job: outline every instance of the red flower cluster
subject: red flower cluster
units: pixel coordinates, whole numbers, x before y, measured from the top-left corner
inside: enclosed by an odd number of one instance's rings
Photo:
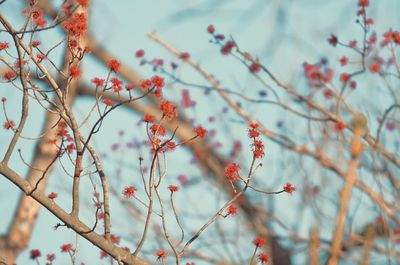
[[[190,58],[190,54],[187,52],[182,52],[180,55],[180,59],[185,60],[189,59]]]
[[[233,205],[229,205],[227,209],[227,215],[229,216],[233,216],[237,214],[238,209],[237,207]]]
[[[115,244],[119,244],[120,242],[120,237],[117,236],[113,234],[111,234],[110,237],[111,242]]]
[[[96,87],[100,87],[104,85],[105,80],[103,79],[101,79],[96,77],[90,81],[92,82],[92,83],[96,85]]]
[[[15,79],[16,74],[12,71],[8,71],[3,74],[3,79],[5,79],[9,81],[11,81],[14,77]]]
[[[8,49],[9,47],[9,43],[7,42],[0,42],[0,51],[4,49]]]
[[[257,237],[252,241],[254,245],[258,248],[261,248],[265,245],[266,241],[264,238],[260,237]]]
[[[283,187],[284,192],[289,193],[291,196],[292,194],[296,189],[292,184],[288,183],[286,183]]]
[[[51,253],[52,254],[47,254],[46,257],[47,261],[51,262],[55,260],[56,257],[55,254]]]
[[[120,63],[115,59],[111,59],[108,63],[109,64],[107,64],[111,71],[114,71],[116,73],[118,72],[120,67]]]
[[[69,69],[69,74],[71,78],[76,79],[80,76],[81,73],[78,67],[74,66],[71,66]]]
[[[165,100],[163,100],[160,105],[160,108],[163,113],[164,117],[166,117],[167,120],[171,120],[177,116],[176,109],[177,108],[176,105],[169,101]]]
[[[77,37],[83,35],[87,30],[87,18],[84,12],[80,12],[82,13],[75,13],[68,19],[64,25],[64,28],[67,33]]]
[[[166,135],[166,131],[165,127],[164,127],[161,125],[157,124],[153,124],[150,128],[150,129],[153,134],[154,135],[158,134],[159,135],[164,136]]]
[[[252,63],[249,67],[250,72],[254,73],[258,73],[261,69],[261,68],[260,64],[256,63]]]
[[[167,255],[167,254],[166,250],[160,250],[156,251],[154,255],[157,257],[157,260],[162,260],[166,259]]]
[[[207,28],[207,32],[211,34],[213,34],[215,32],[215,28],[211,23]]]
[[[231,53],[232,50],[236,45],[234,41],[227,41],[223,47],[221,48],[221,52],[223,55],[227,55]]]
[[[77,3],[81,6],[85,8],[87,8],[89,4],[89,0],[77,0]]]
[[[330,82],[332,79],[334,74],[333,71],[324,64],[321,63],[313,64],[304,63],[303,66],[305,76],[308,78],[309,84],[310,86],[314,87],[319,88],[324,86],[324,83]]]
[[[226,178],[232,182],[235,182],[239,180],[240,178],[238,171],[240,168],[241,167],[237,164],[233,163],[227,166],[224,171],[225,175]]]
[[[201,126],[197,126],[199,127],[195,128],[195,131],[199,137],[203,139],[205,138],[207,134],[207,130],[206,130]]]
[[[15,125],[15,122],[13,120],[9,120],[5,122],[4,121],[3,127],[8,130],[12,129]]]
[[[46,25],[46,21],[43,19],[43,15],[41,11],[42,10],[37,9],[32,12],[32,17],[34,21],[37,26],[44,27]]]
[[[144,50],[142,49],[138,50],[137,50],[135,54],[136,57],[139,58],[143,57],[145,54]]]
[[[112,101],[107,99],[104,99],[103,102],[105,104],[108,106],[112,107],[113,105]]]
[[[369,0],[359,0],[358,5],[360,7],[368,7],[369,5]]]
[[[111,82],[113,86],[112,87],[112,88],[114,92],[118,92],[122,90],[122,84],[123,82],[119,79],[114,77],[114,78],[111,79]]]
[[[249,126],[248,133],[249,131],[249,137],[253,140],[252,147],[253,154],[255,158],[261,158],[265,155],[264,150],[264,145],[261,139],[257,138],[260,134],[258,130],[259,126],[259,124],[255,123],[251,123]]]
[[[155,92],[157,97],[161,97],[162,95],[162,89],[164,85],[164,78],[163,78],[159,76],[156,75],[151,78],[151,83],[155,86],[156,90],[156,92]]]
[[[155,121],[155,120],[154,116],[147,114],[145,114],[143,120],[143,121],[147,123],[151,123]]]
[[[268,262],[269,258],[268,254],[264,253],[266,252],[261,252],[263,253],[258,254],[258,257],[261,263],[262,264],[266,264]]]
[[[34,260],[41,256],[41,254],[40,250],[36,249],[32,249],[30,252],[30,257],[33,261]]]
[[[136,188],[135,187],[131,185],[132,186],[126,186],[124,189],[123,194],[126,198],[130,198],[134,197],[136,190]]]
[[[52,193],[48,194],[48,198],[50,199],[54,199],[57,198],[58,194],[54,192],[50,192]]]
[[[72,244],[68,243],[69,244],[65,244],[60,247],[61,251],[62,252],[66,253],[71,251],[72,249]]]
[[[398,31],[393,31],[392,30],[385,32],[383,35],[384,40],[381,42],[381,46],[383,47],[393,42],[400,45],[400,32]]]
[[[345,130],[346,126],[346,123],[341,121],[339,123],[338,121],[335,125],[335,131],[338,133],[342,132],[344,128]]]
[[[340,61],[341,65],[342,66],[346,66],[348,62],[348,58],[346,56],[342,56],[344,57],[341,57]]]
[[[338,41],[338,37],[335,35],[331,34],[331,36],[328,40],[328,41],[331,45],[335,47],[337,45]]]
[[[170,185],[169,187],[168,185],[168,189],[172,192],[176,192],[180,189],[178,187],[174,185]]]

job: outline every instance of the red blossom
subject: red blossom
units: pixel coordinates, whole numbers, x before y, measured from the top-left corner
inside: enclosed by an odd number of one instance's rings
[[[240,168],[239,164],[233,163],[227,166],[224,171],[225,175],[226,178],[231,181],[234,182],[238,181],[240,179],[238,171]]]
[[[30,257],[33,261],[34,260],[41,256],[41,254],[40,250],[36,249],[32,249],[30,252]]]
[[[141,50],[137,50],[135,54],[136,57],[138,58],[142,58],[143,57],[145,53],[143,49],[139,49]]]
[[[46,260],[51,262],[55,260],[56,256],[55,254],[51,253],[52,254],[47,254],[46,256]]]
[[[251,138],[255,138],[259,136],[261,134],[255,129],[249,129],[248,133],[249,131],[249,137]]]
[[[65,22],[64,27],[65,31],[69,34],[73,35],[74,36],[80,36],[84,34],[87,30],[87,18],[85,13],[83,12],[79,12],[81,13],[75,13]]]
[[[254,141],[252,145],[253,149],[253,154],[255,158],[261,158],[265,155],[264,150],[264,145],[261,140],[254,140]]]
[[[163,136],[167,135],[166,134],[166,130],[164,126],[157,124],[153,124],[150,128],[151,132],[155,135],[156,134]]]
[[[156,75],[151,78],[151,82],[157,89],[161,89],[164,85],[164,78],[163,78],[159,76]]]
[[[115,244],[119,244],[120,242],[120,237],[117,236],[113,234],[111,234],[110,237],[111,242]]]
[[[380,71],[380,64],[376,63],[373,64],[369,67],[371,68],[369,68],[372,73],[379,73]]]
[[[337,45],[338,41],[338,39],[336,35],[332,34],[331,35],[331,36],[328,40],[328,41],[331,45],[335,47]]]
[[[186,60],[190,58],[190,54],[187,52],[183,52],[180,54],[180,58],[183,60]]]
[[[203,139],[205,138],[207,134],[207,130],[202,127],[203,126],[197,126],[199,127],[195,128],[195,131],[199,137]]]
[[[72,244],[70,243],[66,244],[65,244],[60,247],[61,251],[62,252],[66,253],[71,251],[72,249]]]
[[[58,194],[54,192],[50,192],[52,193],[48,194],[48,198],[50,199],[54,199],[57,198]]]
[[[381,41],[380,45],[383,47],[387,45],[392,42],[395,42],[396,44],[400,44],[400,33],[399,31],[395,31],[389,30],[383,34],[383,38],[385,38]]]
[[[292,184],[288,183],[286,183],[283,187],[284,192],[289,193],[291,196],[292,194],[296,189]]]
[[[237,214],[238,209],[237,207],[233,205],[229,205],[227,208],[227,215],[233,216]]]
[[[114,71],[116,73],[118,72],[120,67],[120,63],[115,59],[111,59],[108,63],[109,64],[107,64],[111,71]]]
[[[8,130],[12,129],[15,125],[15,122],[13,120],[9,120],[5,122],[4,121],[3,127]]]
[[[170,185],[169,187],[168,185],[168,189],[172,192],[176,192],[180,189],[178,187],[174,185]]]
[[[113,105],[112,101],[108,100],[109,99],[104,99],[103,102],[105,104],[108,106],[113,106]]]
[[[351,80],[350,82],[350,86],[353,90],[354,89],[357,87],[357,82],[353,80]]]
[[[104,219],[104,213],[98,213],[97,218],[101,220],[102,219]]]
[[[176,105],[169,101],[165,100],[163,100],[160,105],[160,109],[163,113],[167,120],[171,120],[177,116],[176,109],[177,108]]]
[[[89,4],[89,0],[77,0],[77,3],[81,6],[85,8],[87,8]]]
[[[166,144],[166,147],[170,150],[174,150],[176,147],[176,143],[172,141],[168,141]]]
[[[213,34],[215,32],[215,28],[211,23],[207,28],[207,32],[211,34]]]
[[[34,41],[32,41],[32,46],[35,47],[39,46],[41,43],[40,41],[36,40]]]
[[[155,120],[154,116],[147,114],[145,114],[143,120],[143,121],[147,123],[151,123],[155,121]]]
[[[43,17],[38,17],[40,18],[35,19],[35,22],[37,26],[44,27],[46,25],[46,21],[47,20],[43,19]]]
[[[329,99],[333,97],[334,96],[334,92],[330,89],[325,89],[323,93],[325,98]]]
[[[360,7],[368,7],[369,5],[369,0],[359,0],[358,5]]]
[[[15,78],[16,74],[12,71],[8,71],[3,74],[3,78],[10,81],[11,79]]]
[[[167,256],[167,254],[166,250],[159,250],[154,253],[154,254],[157,258],[157,260],[165,260]]]
[[[356,40],[352,40],[351,42],[350,40],[348,46],[352,48],[355,48],[357,45],[357,41]]]
[[[372,25],[374,22],[375,21],[371,18],[369,18],[365,20],[365,24],[368,25]],[[370,42],[371,44],[371,39]]]
[[[261,69],[260,65],[257,63],[252,63],[249,67],[250,72],[254,73],[258,73]]]
[[[96,87],[100,87],[104,85],[105,80],[103,79],[101,79],[96,77],[90,81],[92,82],[92,83],[96,85]]]
[[[77,69],[79,68],[75,66],[71,66],[69,70],[69,74],[71,78],[75,79],[79,77],[81,73],[79,69]]]
[[[346,56],[343,56],[343,58],[342,56],[340,60],[341,66],[343,66],[347,65],[348,61],[348,58]]]
[[[135,85],[131,84],[127,84],[126,86],[125,84],[125,89],[129,91],[130,90],[134,89],[135,87]]]
[[[254,245],[258,248],[262,248],[265,245],[266,241],[263,237],[257,237],[252,241]]]
[[[234,41],[227,41],[223,47],[221,48],[221,52],[223,55],[227,55],[230,54],[233,48],[236,45]]]
[[[7,42],[0,42],[0,51],[4,49],[8,49],[9,47],[9,43]]]
[[[42,11],[39,9],[35,9],[37,10],[33,10],[32,13],[32,17],[33,19],[37,19],[41,17],[42,17]],[[30,10],[27,10],[27,14],[28,12]]]
[[[134,186],[130,185],[131,186],[126,186],[124,189],[123,194],[126,198],[130,198],[134,197],[136,190],[136,188]]]
[[[37,54],[37,57],[39,61],[41,61],[46,58],[46,55],[44,54]]]
[[[268,254],[264,253],[266,252],[261,252],[263,253],[258,254],[258,257],[261,263],[262,264],[266,264],[268,262],[269,258]]]
[[[350,78],[349,74],[345,73],[342,73],[340,76],[340,80],[344,83],[348,81]]]
[[[117,78],[116,79],[115,77],[111,79],[111,83],[113,84],[112,88],[114,92],[118,92],[122,90],[122,84],[123,82]]]
[[[152,85],[152,81],[151,80],[147,80],[148,79],[144,80],[141,80],[140,82],[140,86],[145,89],[149,89]]]

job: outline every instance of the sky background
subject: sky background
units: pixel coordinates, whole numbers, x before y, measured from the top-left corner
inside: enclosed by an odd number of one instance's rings
[[[167,61],[178,61],[161,47],[145,36],[153,31],[180,50],[189,52],[192,59],[200,63],[203,68],[216,76],[223,86],[256,98],[264,88],[234,59],[220,55],[219,48],[209,42],[210,38],[205,29],[212,23],[218,32],[232,36],[242,49],[256,56],[282,80],[298,86],[304,86],[302,65],[305,61],[315,63],[325,56],[338,69],[338,59],[347,52],[331,48],[326,40],[332,32],[344,39],[360,39],[362,32],[355,22],[356,1],[288,0],[275,1],[257,0],[207,1],[184,0],[143,1],[129,0],[111,1],[99,0],[92,1],[89,26],[91,34],[108,50],[113,52],[118,59],[140,72],[144,78],[154,74],[151,67],[141,66],[134,55],[136,50],[145,49],[147,58],[163,58]],[[136,174],[138,167],[136,158],[140,155],[147,155],[145,150],[121,148],[116,152],[111,150],[112,145],[118,143],[122,146],[137,139],[145,139],[144,127],[136,125],[142,117],[122,108],[110,115],[104,123],[101,133],[93,139],[93,144],[100,152],[108,174],[116,179],[115,187],[120,190],[126,185],[132,182],[131,177]],[[217,132],[213,142],[222,145],[218,152],[224,155],[229,154],[234,140],[243,140],[244,152],[241,157],[243,165],[248,165],[245,125],[238,120],[233,113],[223,116],[220,111],[226,106],[216,93],[204,97],[204,91],[190,87],[191,98],[197,101],[196,107],[185,112],[187,116],[195,119],[197,123]],[[55,232],[52,228],[58,221],[51,213],[41,210],[28,250],[19,255],[18,264],[31,264],[29,249],[40,248],[43,254],[54,252],[58,257],[56,264],[69,264],[66,255],[60,253],[59,246],[67,242],[75,243],[75,234],[62,228]],[[265,166],[257,173],[260,183],[269,189],[276,190],[288,180],[301,189],[304,184],[304,172],[282,160],[280,149],[266,140],[267,155],[263,162]],[[176,196],[191,226],[199,227],[207,217],[207,209],[211,212],[217,209],[224,197],[207,196],[209,189],[213,195],[218,194],[212,181],[206,181],[200,188],[194,185]],[[369,13],[376,23],[375,28],[379,36],[389,28],[400,24],[400,1],[393,0],[371,1]],[[248,111],[269,128],[279,130],[278,123],[283,122],[285,130],[295,130],[294,123],[281,109],[271,106],[250,105],[242,102]],[[187,150],[179,150],[171,156],[169,164],[169,178],[165,186],[176,183],[178,175],[185,174],[193,181],[203,181],[200,171],[190,163],[191,157]],[[21,192],[4,178],[0,178],[0,233],[5,233]],[[306,236],[313,221],[310,213],[305,213],[306,224],[295,224],[296,213],[286,206],[299,203],[300,192],[292,196],[281,196],[275,206],[279,210],[279,217],[285,220],[292,220],[288,226],[299,227],[299,233]],[[114,197],[112,204],[114,226],[123,240],[122,246],[129,245],[130,237],[135,237],[140,229],[131,229],[135,224]],[[56,191],[60,194],[57,202],[66,207],[70,207],[68,191],[72,182],[64,176],[61,170],[56,168],[48,187],[48,191]],[[98,251],[83,239],[79,239],[79,250],[78,261],[88,264],[108,264],[108,261],[98,259]],[[82,69],[86,82],[95,77],[105,77],[106,69],[91,57],[87,57],[83,63]],[[0,97],[6,96],[10,103],[8,111],[10,116],[17,120],[20,95],[7,85],[0,84]],[[28,136],[36,136],[40,134],[43,111],[37,106],[31,105],[32,113],[24,133]],[[0,12],[13,22],[20,23],[22,16],[19,12],[24,8],[19,1],[8,1],[0,7]],[[206,84],[202,77],[183,64],[180,68],[182,78],[190,83]],[[370,92],[357,94],[351,101],[356,109],[367,112],[368,107],[363,103],[371,96]],[[74,107],[75,113],[86,113],[94,103],[91,99],[83,98],[77,101]],[[22,140],[19,144],[26,162],[32,159],[34,142]],[[180,102],[183,85],[177,85],[172,88],[166,87],[166,97],[176,102]],[[58,30],[52,30],[42,42],[45,47],[50,47],[63,37]],[[0,130],[0,157],[12,136],[9,131]],[[27,172],[18,156],[13,156],[11,166],[23,175]],[[82,213],[83,219],[92,220],[93,212],[89,196],[85,200],[87,207]],[[375,94],[375,102],[383,108],[387,105],[386,94]],[[271,199],[255,194],[252,199],[261,205],[269,205]],[[377,214],[371,209],[358,213],[367,222]],[[240,223],[240,217],[233,220],[224,220],[225,227],[237,227]],[[320,184],[339,185],[323,178],[314,179],[310,180]],[[363,85],[372,90],[380,84],[368,83],[368,79]],[[150,242],[147,246],[150,252],[158,249],[158,245]],[[293,264],[302,264],[305,256],[298,255]],[[82,189],[91,191],[90,182],[85,180]],[[207,122],[212,115],[217,117],[217,123]],[[322,205],[333,198],[328,196],[320,200]],[[0,41],[7,38],[6,33],[0,32]],[[355,197],[363,201],[362,195],[356,193]],[[213,229],[203,235],[211,237]],[[240,242],[251,240],[252,234]],[[53,58],[62,58],[56,52]],[[203,217],[195,215],[204,211]],[[327,203],[325,207],[335,209]],[[329,230],[323,231],[329,237]],[[1,123],[5,119],[1,113]],[[273,181],[265,182],[268,177]],[[301,132],[297,136],[301,141]],[[244,253],[248,246],[243,246]],[[186,197],[188,191],[192,196]]]

